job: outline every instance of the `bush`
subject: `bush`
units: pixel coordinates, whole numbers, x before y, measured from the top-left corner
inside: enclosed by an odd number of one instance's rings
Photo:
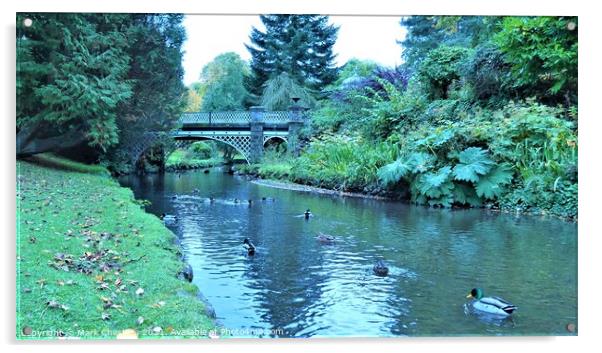
[[[189,150],[193,153],[193,157],[200,159],[207,159],[212,157],[213,151],[212,147],[207,143],[202,141],[197,141],[199,142],[195,142],[190,145]]]
[[[430,52],[421,64],[418,70],[418,74],[422,81],[430,98],[437,99],[444,99],[448,97],[448,89],[452,83],[460,78],[461,65],[470,54],[470,50],[462,47],[442,46]]]

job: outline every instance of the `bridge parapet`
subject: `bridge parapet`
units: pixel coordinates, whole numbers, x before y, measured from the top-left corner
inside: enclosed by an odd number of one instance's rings
[[[250,124],[252,119],[252,111],[228,111],[224,112],[192,112],[182,114],[178,122],[184,126],[188,125],[205,125],[209,126],[220,125],[243,125]],[[285,125],[294,119],[293,113],[289,111],[261,111],[259,118],[260,120],[267,125]]]

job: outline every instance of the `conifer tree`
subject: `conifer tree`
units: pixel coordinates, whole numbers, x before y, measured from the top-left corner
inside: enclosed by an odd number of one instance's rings
[[[250,82],[250,91],[259,96],[263,90],[266,81],[285,73],[302,85],[309,88],[319,90],[335,80],[337,75],[337,69],[334,62],[335,56],[333,49],[338,33],[338,27],[328,23],[328,16],[308,15],[260,15],[261,20],[265,27],[265,32],[254,27],[250,36],[251,44],[246,46],[252,56],[251,65],[253,76]]]

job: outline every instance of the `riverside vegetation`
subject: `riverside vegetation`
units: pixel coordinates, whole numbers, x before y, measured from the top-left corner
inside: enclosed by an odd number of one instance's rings
[[[276,157],[269,153],[261,164],[240,167],[241,172],[254,174],[264,178],[284,179],[303,184],[333,189],[387,195],[407,200],[417,204],[441,207],[495,207],[504,210],[554,215],[568,219],[577,219],[578,172],[577,105],[576,91],[577,43],[576,18],[542,18],[421,17],[415,16],[403,20],[409,31],[404,43],[406,64],[396,68],[383,68],[371,62],[352,60],[341,69],[337,80],[323,90],[324,97],[310,114],[311,127],[306,132],[307,145],[298,158]]]

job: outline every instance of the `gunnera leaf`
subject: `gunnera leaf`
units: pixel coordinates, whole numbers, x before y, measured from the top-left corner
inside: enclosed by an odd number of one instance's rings
[[[507,165],[500,165],[485,175],[481,176],[475,186],[476,192],[479,197],[483,197],[488,199],[492,199],[499,196],[502,190],[502,186],[511,182],[513,175],[511,168]]]
[[[481,176],[487,174],[495,164],[489,157],[487,151],[477,147],[470,147],[459,153],[458,157],[460,162],[454,168],[454,176],[455,180],[458,180],[472,182],[478,182],[480,177]]]

